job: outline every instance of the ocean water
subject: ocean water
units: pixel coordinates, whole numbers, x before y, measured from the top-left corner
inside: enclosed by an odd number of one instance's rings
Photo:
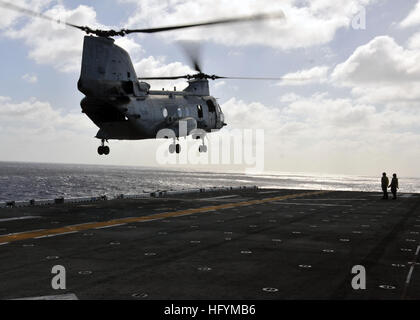
[[[209,187],[255,185],[262,187],[293,189],[375,191],[380,192],[380,177],[336,175],[293,173],[272,173],[253,175],[230,172],[225,173],[188,170],[182,170],[136,167],[108,166],[65,164],[50,164],[30,163],[0,162],[0,201],[12,200],[49,199],[62,196],[67,197],[95,196],[102,195],[115,196],[119,194],[135,194],[160,190],[176,190]],[[420,193],[420,179],[399,177],[400,192]]]

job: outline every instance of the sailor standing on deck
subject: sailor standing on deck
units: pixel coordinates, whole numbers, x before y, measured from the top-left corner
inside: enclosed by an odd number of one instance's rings
[[[387,177],[385,172],[384,172],[381,180],[381,184],[383,192],[383,198],[381,199],[388,199],[388,192],[387,188],[388,188],[389,181],[388,177]]]
[[[397,199],[397,189],[399,189],[398,183],[398,179],[396,174],[394,172],[393,177],[391,183],[389,186],[393,195],[393,199]]]

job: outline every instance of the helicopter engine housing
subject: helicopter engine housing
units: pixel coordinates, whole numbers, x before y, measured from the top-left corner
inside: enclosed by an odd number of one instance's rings
[[[114,39],[90,36],[84,36],[82,63],[80,78],[78,82],[78,89],[87,96],[94,97],[123,96],[133,94],[137,96],[144,95],[144,87],[140,88],[134,68],[128,53],[120,47],[114,44]]]

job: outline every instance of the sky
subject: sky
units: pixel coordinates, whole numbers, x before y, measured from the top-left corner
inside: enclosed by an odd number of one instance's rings
[[[133,35],[117,39],[116,43],[129,52],[138,76],[173,76],[192,72],[178,42],[184,40],[201,42],[203,66],[206,73],[225,76],[282,77],[301,80],[257,81],[220,80],[210,83],[211,94],[217,98],[223,110],[228,126],[214,136],[229,136],[233,130],[264,130],[263,149],[259,148],[265,171],[368,175],[380,175],[383,171],[396,172],[403,176],[420,177],[420,0],[348,0],[344,2],[333,0],[192,0],[109,0],[99,1],[15,0],[15,4],[76,24],[99,28],[129,28],[162,26],[261,13],[284,12],[286,19],[199,28],[149,35]],[[106,157],[97,155],[98,140],[94,138],[98,128],[81,112],[80,101],[84,96],[77,89],[83,41],[83,32],[39,19],[25,16],[6,9],[0,9],[0,161],[21,161],[154,166],[164,166],[156,160],[156,151],[163,142],[159,140],[127,141],[110,141],[111,153]],[[185,81],[170,82],[152,81],[152,89],[186,87]],[[189,164],[191,168],[242,170],[245,166]]]

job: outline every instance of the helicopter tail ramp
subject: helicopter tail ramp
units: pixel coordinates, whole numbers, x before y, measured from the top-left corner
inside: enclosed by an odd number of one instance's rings
[[[128,54],[125,50],[114,44],[114,39],[90,36],[85,36],[84,41],[81,72],[80,78],[78,84],[78,89],[87,96],[99,97],[114,96],[125,96],[134,93],[134,83],[137,82],[137,77],[130,58]]]

